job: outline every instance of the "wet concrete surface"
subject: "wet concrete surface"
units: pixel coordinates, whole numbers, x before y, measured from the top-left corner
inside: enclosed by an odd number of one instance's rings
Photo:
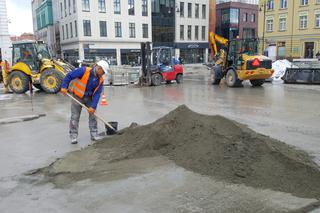
[[[57,158],[62,156],[67,152],[80,149],[90,144],[87,113],[83,111],[80,124],[79,145],[70,145],[68,138],[68,125],[70,114],[70,100],[60,95],[47,95],[43,93],[35,93],[32,105],[29,95],[0,94],[0,119],[3,118],[45,113],[46,117],[31,121],[0,126],[1,145],[0,152],[0,212],[107,212],[166,212],[285,212],[305,206],[316,201],[297,198],[287,194],[265,190],[259,190],[239,185],[229,185],[187,171],[163,159],[144,159],[151,162],[142,170],[120,170],[127,175],[105,183],[94,183],[89,180],[77,183],[67,189],[55,189],[51,184],[41,185],[34,184],[38,180],[22,175],[27,171],[48,165]],[[201,75],[195,78],[187,78],[182,85],[173,84],[146,88],[120,87],[105,87],[108,105],[99,107],[97,112],[109,121],[118,121],[121,129],[133,122],[144,124],[149,123],[161,117],[181,104],[185,104],[194,111],[207,114],[219,114],[248,125],[252,129],[307,151],[320,165],[320,110],[320,86],[271,84],[266,84],[260,88],[252,88],[247,84],[242,88],[228,88],[224,85],[216,86],[209,85]],[[135,162],[130,162],[134,168]]]

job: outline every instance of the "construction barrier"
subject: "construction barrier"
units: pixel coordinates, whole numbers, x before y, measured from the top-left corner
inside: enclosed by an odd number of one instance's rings
[[[111,75],[106,77],[105,84],[110,85],[125,85],[138,83],[141,71],[141,67],[121,66],[111,66]]]

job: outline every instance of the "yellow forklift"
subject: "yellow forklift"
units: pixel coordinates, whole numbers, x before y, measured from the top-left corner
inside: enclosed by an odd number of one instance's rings
[[[29,89],[30,85],[32,85],[37,88],[43,90],[47,93],[53,94],[59,92],[61,87],[62,82],[66,74],[74,69],[73,66],[60,60],[53,60],[49,52],[46,44],[41,41],[21,41],[13,43],[12,50],[12,64],[11,70],[9,74],[9,85],[11,90],[15,93],[19,94],[24,93]]]
[[[267,57],[262,55],[258,55],[258,48],[259,40],[255,38],[245,39],[238,39],[229,40],[220,36],[210,32],[210,45],[214,63],[210,66],[211,72],[211,76],[212,84],[220,84],[221,79],[225,78],[226,84],[230,87],[237,87],[242,86],[242,81],[246,80],[250,80],[252,86],[260,86],[264,83],[266,79],[270,78],[273,74],[274,70],[272,68],[272,60]],[[219,46],[219,53],[218,50],[218,44]]]

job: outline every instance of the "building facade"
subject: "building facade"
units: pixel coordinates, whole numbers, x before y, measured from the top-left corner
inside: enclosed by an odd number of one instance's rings
[[[175,48],[175,57],[181,57],[185,63],[203,63],[207,61],[208,55],[208,48],[209,12],[209,0],[196,0],[182,1],[168,0],[166,1],[152,0],[152,36],[153,46],[170,46]]]
[[[9,60],[7,61],[11,62],[11,47],[10,49],[11,44],[9,32],[8,21],[7,13],[6,0],[0,0],[0,60]]]
[[[58,1],[53,0],[32,0],[31,4],[32,4],[33,27],[34,32],[36,40],[42,40],[47,44],[50,51],[53,57],[59,58],[61,57],[60,38],[59,32],[58,11]]]
[[[96,61],[100,59],[107,59],[112,65],[129,64],[140,64],[140,42],[151,42],[152,37],[151,24],[151,0],[128,0],[124,1],[116,0],[83,0],[79,1],[73,0],[59,0],[60,28],[60,38],[62,51],[64,58],[70,62],[78,60]]]
[[[11,43],[12,42],[20,41],[25,40],[34,40],[36,39],[34,34],[30,33],[24,33],[19,36],[10,36]]]
[[[265,42],[262,42],[261,49],[266,54],[273,59],[284,58],[315,58],[317,53],[320,51],[320,0],[260,0],[259,25],[264,27],[259,28],[259,37]]]
[[[258,10],[259,8],[257,4],[248,4],[252,1],[219,1],[216,7],[216,13],[217,17],[216,24],[216,33],[224,37],[229,39],[233,39],[238,36],[241,38],[256,38],[258,35]]]
[[[209,0],[209,32],[211,32],[215,33],[216,23],[216,0]]]

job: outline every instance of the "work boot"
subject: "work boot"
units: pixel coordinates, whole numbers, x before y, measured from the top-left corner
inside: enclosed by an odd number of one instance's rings
[[[72,138],[71,140],[71,144],[77,144],[78,142],[77,143],[77,138]]]
[[[104,137],[102,137],[97,134],[93,135],[91,135],[91,140],[94,141],[98,141],[102,139]]]

